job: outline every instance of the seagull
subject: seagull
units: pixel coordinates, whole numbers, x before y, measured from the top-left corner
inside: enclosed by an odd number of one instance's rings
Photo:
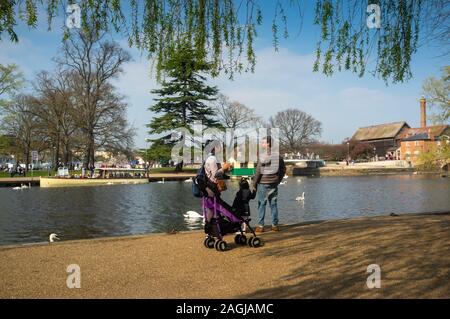
[[[305,194],[303,191],[302,196],[298,196],[296,199],[296,201],[302,201],[302,203],[305,199]]]
[[[201,215],[198,213],[194,211],[188,211],[188,213],[187,211],[185,215],[184,213],[184,217],[187,218],[203,218],[203,215]]]
[[[53,233],[51,235],[50,233],[49,240],[50,243],[55,242],[55,240],[60,240],[60,239],[57,234]]]

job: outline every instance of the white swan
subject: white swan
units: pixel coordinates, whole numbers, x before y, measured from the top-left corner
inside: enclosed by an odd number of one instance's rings
[[[186,214],[182,215],[186,218],[203,218],[203,215],[201,215],[198,213],[194,211],[190,211],[186,212]]]
[[[21,186],[14,187],[11,189],[16,190],[18,190],[27,189],[31,187],[25,185],[25,184],[22,183]]]
[[[190,183],[194,181],[190,178],[188,180],[187,178],[184,182],[186,183]]]
[[[305,194],[303,191],[302,196],[298,196],[296,199],[296,201],[304,201],[305,199]]]
[[[162,178],[162,181],[158,181],[157,183],[164,184],[165,182],[164,178]]]
[[[55,242],[55,240],[60,240],[60,239],[57,234],[53,233],[51,235],[50,233],[49,240],[50,243]]]

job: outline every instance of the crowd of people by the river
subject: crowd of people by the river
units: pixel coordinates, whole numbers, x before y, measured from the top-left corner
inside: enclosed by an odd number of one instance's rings
[[[24,176],[26,175],[26,171],[24,167],[18,163],[15,165],[10,164],[0,165],[0,171],[5,172],[10,174],[10,177],[20,176]]]

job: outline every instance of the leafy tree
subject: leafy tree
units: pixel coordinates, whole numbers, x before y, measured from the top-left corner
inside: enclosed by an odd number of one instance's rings
[[[204,102],[214,101],[218,91],[216,87],[207,86],[204,82],[206,81],[206,77],[200,74],[210,71],[210,64],[202,60],[197,60],[190,45],[185,43],[175,50],[172,56],[164,66],[164,73],[171,79],[165,80],[161,83],[161,89],[152,90],[152,93],[159,95],[161,97],[155,99],[156,103],[149,108],[151,111],[163,115],[153,118],[148,127],[151,129],[150,134],[161,133],[182,127],[187,129],[195,121],[202,121],[204,125],[211,127],[218,124],[213,118],[214,110]]]
[[[0,135],[0,154],[5,155],[10,153],[9,150],[11,145],[10,140],[10,138],[6,136],[2,135]]]
[[[23,87],[25,81],[24,80],[23,74],[19,71],[19,67],[15,64],[11,64],[5,65],[0,64],[0,106],[4,105],[8,103],[4,97],[12,95],[18,91],[19,89]],[[0,110],[0,116],[1,114],[1,108]]]
[[[429,103],[434,106],[438,109],[438,113],[433,120],[437,123],[444,123],[450,120],[450,66],[447,66],[442,69],[442,75],[440,79],[437,79],[433,77],[427,78],[424,82],[423,87],[423,91]]]
[[[444,138],[439,146],[434,146],[430,148],[425,152],[423,152],[419,155],[418,168],[424,170],[429,171],[438,170],[446,166],[450,166],[450,142],[448,138]]]
[[[9,64],[5,66],[0,63],[0,97],[5,95],[14,93],[15,91],[23,86],[24,82],[23,74],[19,71],[19,67],[15,64]]]
[[[145,150],[145,155],[144,159],[149,160],[147,161],[152,161],[163,164],[163,165],[167,165],[171,159],[171,145],[164,142],[164,140],[157,140],[152,143],[152,144],[149,149]]]
[[[157,75],[161,72],[166,61],[170,58],[172,49],[181,37],[187,37],[194,47],[195,55],[200,59],[209,55],[212,62],[211,75],[216,76],[221,70],[233,77],[234,72],[253,71],[256,63],[254,41],[257,36],[257,28],[266,22],[272,28],[274,49],[278,48],[280,35],[285,38],[289,36],[286,12],[292,12],[301,27],[304,21],[305,12],[304,3],[310,5],[311,1],[289,0],[279,0],[269,3],[263,0],[245,0],[241,1],[227,0],[149,0],[137,1],[103,0],[103,1],[80,1],[81,24],[85,29],[93,19],[96,31],[112,30],[126,34],[130,44],[148,52],[152,56],[156,57]],[[316,0],[315,5],[315,16],[314,23],[320,30],[320,37],[317,42],[316,59],[313,69],[331,76],[335,71],[348,70],[364,76],[369,61],[375,61],[373,68],[370,72],[386,81],[403,82],[412,77],[410,65],[413,56],[419,46],[424,44],[441,46],[443,54],[449,54],[449,30],[448,23],[450,2],[445,0]],[[67,1],[59,0],[42,1],[38,0],[17,1],[8,0],[0,2],[0,37],[6,32],[12,41],[19,41],[15,29],[19,19],[34,28],[38,22],[38,9],[47,10],[48,23],[50,28],[53,18],[66,11]],[[380,29],[369,29],[366,22],[369,17],[367,10],[369,4],[380,5]],[[271,9],[272,17],[267,18],[265,11]],[[72,36],[67,28],[65,38]]]
[[[192,126],[195,121],[200,121],[205,127],[217,127],[218,123],[214,118],[214,112],[211,106],[205,103],[215,100],[215,96],[218,91],[216,87],[212,87],[205,84],[206,78],[201,74],[209,71],[211,66],[210,64],[201,59],[197,59],[189,43],[183,42],[178,48],[174,49],[173,54],[164,65],[164,74],[169,78],[162,81],[160,89],[152,90],[152,93],[156,94],[160,97],[155,99],[156,103],[148,109],[157,114],[147,126],[150,128],[149,134],[170,133],[179,128],[184,128],[192,131]],[[167,136],[161,139],[157,139],[152,141],[160,141],[153,146],[153,151],[161,150],[166,152],[166,148],[170,143]]]

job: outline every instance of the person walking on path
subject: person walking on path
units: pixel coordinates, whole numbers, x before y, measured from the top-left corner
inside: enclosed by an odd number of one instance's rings
[[[269,202],[272,220],[272,231],[279,231],[278,221],[278,209],[277,204],[278,190],[278,186],[285,175],[286,171],[286,167],[283,158],[277,153],[271,151],[272,143],[272,138],[268,136],[262,139],[261,147],[266,151],[259,155],[253,186],[257,189],[258,207],[258,225],[255,230],[258,232],[264,232],[264,221],[267,202]]]

